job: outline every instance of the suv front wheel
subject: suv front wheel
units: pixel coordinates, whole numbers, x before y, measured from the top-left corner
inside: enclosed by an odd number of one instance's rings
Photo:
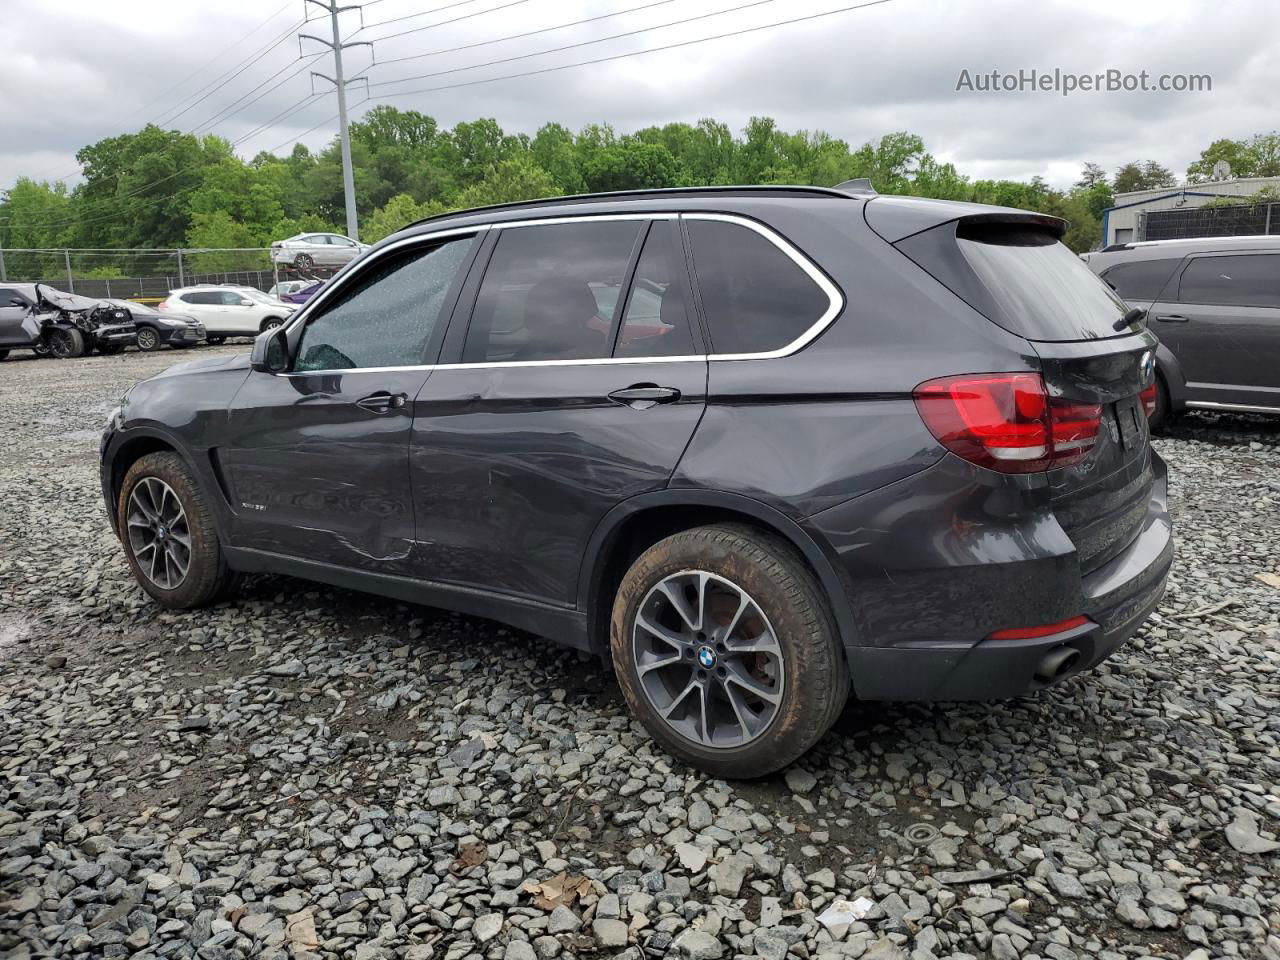
[[[615,599],[611,623],[611,651],[620,686],[631,709],[662,747],[716,777],[757,778],[785,767],[804,753],[833,725],[851,689],[847,666],[822,590],[804,562],[787,543],[752,528],[726,525],[696,528],[670,536],[647,549],[626,572]]]
[[[200,487],[182,457],[172,452],[156,452],[140,458],[127,470],[117,502],[117,523],[129,565],[143,590],[164,606],[177,609],[191,609],[211,603],[226,592],[234,580],[225,563],[213,522]]]

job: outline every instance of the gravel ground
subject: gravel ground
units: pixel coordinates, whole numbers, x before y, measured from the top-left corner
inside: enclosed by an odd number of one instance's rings
[[[611,676],[595,663],[495,624],[275,577],[249,581],[237,602],[185,616],[160,611],[134,585],[101,512],[95,456],[99,424],[125,386],[182,358],[169,352],[67,362],[10,360],[0,366],[0,954],[6,957],[378,957],[529,960],[559,956],[945,958],[1280,958],[1280,720],[1280,579],[1280,515],[1280,421],[1186,418],[1158,446],[1171,465],[1180,550],[1164,605],[1140,635],[1097,671],[1036,697],[996,704],[851,706],[833,733],[787,774],[759,783],[716,782],[665,757],[625,712]]]

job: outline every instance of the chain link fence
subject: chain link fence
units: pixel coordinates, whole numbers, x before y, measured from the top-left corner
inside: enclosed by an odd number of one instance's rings
[[[1258,202],[1162,210],[1145,211],[1139,214],[1135,239],[1142,241],[1208,237],[1280,234],[1280,202]]]
[[[290,266],[272,263],[270,248],[131,249],[34,248],[5,248],[0,251],[0,282],[38,282],[64,291],[97,298],[108,297],[154,301],[164,299],[172,289],[203,283],[233,283],[266,291],[279,281],[302,278],[301,274]],[[322,272],[312,270],[308,276]]]

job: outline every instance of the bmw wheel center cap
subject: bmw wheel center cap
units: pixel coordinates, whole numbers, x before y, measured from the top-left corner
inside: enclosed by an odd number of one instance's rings
[[[704,645],[698,648],[696,655],[699,664],[706,669],[711,669],[717,664],[717,656],[714,650],[709,646]]]

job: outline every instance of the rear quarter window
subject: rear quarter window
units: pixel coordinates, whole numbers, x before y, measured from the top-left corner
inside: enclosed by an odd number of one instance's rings
[[[788,346],[816,325],[832,306],[832,300],[812,276],[767,236],[739,223],[690,217],[687,221],[694,266],[714,354],[750,354],[771,352]]]

